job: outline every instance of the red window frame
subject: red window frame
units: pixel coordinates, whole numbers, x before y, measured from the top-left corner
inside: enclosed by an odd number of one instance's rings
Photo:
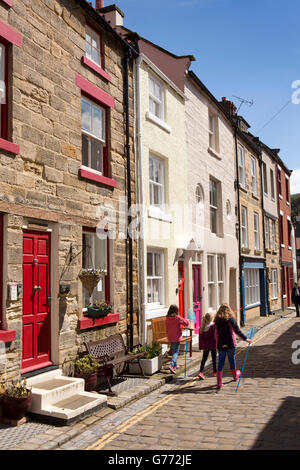
[[[0,330],[2,329],[3,325],[3,216],[4,215],[0,214]]]
[[[5,59],[4,60],[4,81],[6,92],[6,99],[5,103],[0,105],[1,109],[1,116],[0,137],[2,139],[7,140],[8,136],[8,81],[8,43],[5,41],[0,39],[0,43],[4,48]]]
[[[87,22],[85,27],[89,27],[99,38],[100,50],[100,66],[91,59],[86,56],[86,52],[85,54],[82,58],[82,63],[104,78],[108,81],[112,81],[110,76],[105,70],[104,53],[102,36],[91,24]]]
[[[109,235],[108,233],[107,240],[107,274],[105,277],[105,300],[109,302],[111,297],[110,294],[110,242]],[[83,233],[84,232],[88,232],[96,234],[96,228],[89,227],[83,226],[82,229],[82,235]],[[109,232],[106,229],[105,232]]]

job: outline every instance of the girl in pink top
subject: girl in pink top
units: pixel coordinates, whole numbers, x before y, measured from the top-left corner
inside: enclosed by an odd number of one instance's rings
[[[168,311],[166,318],[166,332],[168,340],[171,344],[172,352],[172,357],[169,368],[170,368],[171,372],[175,374],[175,370],[178,368],[177,363],[177,359],[179,352],[180,342],[182,339],[182,330],[181,325],[185,327],[189,326],[189,320],[184,319],[179,316],[179,308],[175,305],[171,305]]]

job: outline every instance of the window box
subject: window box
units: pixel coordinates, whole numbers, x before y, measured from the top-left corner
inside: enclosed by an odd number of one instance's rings
[[[88,306],[87,309],[86,316],[90,318],[98,318],[107,316],[111,311],[111,308],[103,309],[91,306]]]
[[[1,341],[5,343],[11,342],[16,340],[16,331],[14,330],[0,330],[0,341]]]
[[[90,318],[86,316],[83,317],[78,320],[78,329],[81,330],[85,330],[91,328],[98,327],[110,324],[117,323],[119,320],[119,313],[110,313],[104,317],[98,318]]]
[[[249,254],[251,250],[249,249],[251,248],[248,248],[242,247],[242,251],[241,249],[242,253]]]
[[[79,173],[80,177],[108,186],[112,188],[116,188],[117,187],[117,183],[114,179],[104,176],[99,172],[94,171],[91,169],[86,167],[82,167],[79,169]]]
[[[254,250],[254,254],[258,256],[261,256],[262,252],[263,251],[258,250]]]

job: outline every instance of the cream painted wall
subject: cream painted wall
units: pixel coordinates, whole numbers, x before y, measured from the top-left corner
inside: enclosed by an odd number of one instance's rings
[[[159,308],[151,309],[146,302],[146,320],[159,316],[165,315],[170,304],[178,304],[178,296],[175,291],[178,286],[178,262],[174,263],[177,249],[183,247],[187,239],[186,225],[181,221],[180,217],[187,203],[187,175],[185,129],[185,99],[161,77],[155,76],[164,86],[165,92],[164,108],[165,112],[165,122],[169,128],[168,131],[148,118],[149,106],[149,72],[156,76],[148,62],[142,61],[140,68],[140,124],[142,168],[143,179],[144,215],[145,248],[144,255],[144,295],[147,303],[147,248],[158,248],[164,250],[164,280],[165,292],[164,305]],[[166,202],[168,206],[166,210],[167,220],[161,220],[153,215],[149,216],[150,201],[149,188],[149,156],[150,152],[164,160],[165,166]]]
[[[235,150],[233,130],[219,110],[194,83],[188,76],[185,82],[185,92],[187,96],[186,107],[186,133],[188,164],[188,197],[191,204],[196,205],[196,185],[201,184],[204,194],[204,214],[203,235],[200,246],[202,253],[202,315],[208,310],[207,265],[207,254],[225,254],[225,293],[223,301],[230,302],[229,286],[230,268],[235,269],[236,275],[235,279],[236,287],[235,304],[239,306],[238,288],[239,284],[239,270],[238,241],[236,237],[236,217],[235,213],[236,201],[236,193],[234,187],[234,182],[236,178],[235,159]],[[219,202],[222,209],[221,220],[223,227],[221,237],[211,233],[210,226],[209,188],[209,180],[210,176],[218,180],[221,187],[222,198]],[[215,154],[209,150],[208,115],[209,110],[217,115],[219,132],[219,153]],[[190,285],[188,303],[192,306],[192,285]],[[231,213],[227,216],[227,205],[231,206]],[[190,277],[192,275],[190,265]]]

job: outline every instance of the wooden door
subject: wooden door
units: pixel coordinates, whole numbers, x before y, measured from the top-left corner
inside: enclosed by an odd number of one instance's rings
[[[202,293],[201,274],[201,265],[199,264],[194,264],[192,265],[193,277],[193,310],[195,314],[196,318],[195,329],[194,331],[197,335],[201,326],[202,317],[201,306]]]
[[[179,315],[183,318],[185,317],[184,312],[184,262],[182,261],[178,261],[178,291],[179,311]]]
[[[23,342],[22,373],[32,370],[44,367],[51,364],[50,359],[50,308],[49,304],[50,288],[50,234],[41,232],[31,232],[25,231],[23,235]]]

